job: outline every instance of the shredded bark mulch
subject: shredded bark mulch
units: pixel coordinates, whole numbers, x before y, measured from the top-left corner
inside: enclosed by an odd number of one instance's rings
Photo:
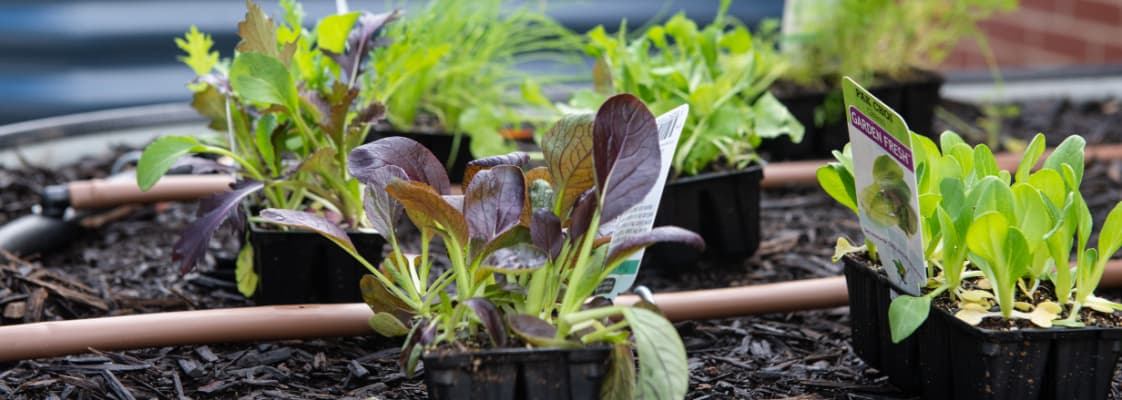
[[[373,336],[369,337],[153,348],[116,352],[95,351],[75,356],[23,361],[0,365],[0,397],[20,399],[58,398],[123,399],[146,398],[207,398],[230,399],[287,398],[354,398],[413,399],[426,397],[421,374],[406,378],[398,368],[398,343]],[[223,259],[230,257],[230,236],[216,242],[210,256],[196,271],[181,276],[170,261],[170,249],[180,230],[195,217],[193,204],[163,204],[122,210],[123,219],[105,225],[59,251],[4,264],[0,270],[0,323],[7,324],[153,312],[253,305],[237,293]],[[690,371],[690,399],[897,399],[906,398],[851,352],[848,309],[842,308],[681,323],[677,324],[688,351]],[[682,274],[643,270],[639,282],[658,292],[736,286],[840,275],[841,265],[829,261],[838,235],[861,241],[860,228],[854,215],[814,187],[763,192],[760,250],[742,263],[724,264],[705,263]],[[27,213],[38,200],[37,191],[46,184],[103,175],[113,159],[97,157],[54,171],[31,167],[14,170],[0,168],[0,224]],[[1088,167],[1084,190],[1098,226],[1114,203],[1122,198],[1122,164],[1096,163]],[[1047,127],[1059,134],[1080,132],[1066,127],[1089,126],[1118,118],[1106,101],[1097,106],[1063,105]],[[1044,125],[1038,112],[1027,112],[1005,124],[1025,129]],[[1112,398],[1117,399],[1120,379],[1117,373]],[[1113,132],[1107,142],[1122,142]],[[1117,299],[1117,293],[1105,292],[1104,296]]]

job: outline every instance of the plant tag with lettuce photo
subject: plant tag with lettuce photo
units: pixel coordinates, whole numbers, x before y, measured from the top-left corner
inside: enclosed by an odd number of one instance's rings
[[[657,182],[646,195],[641,202],[624,212],[619,218],[601,227],[601,233],[611,236],[609,252],[626,243],[628,238],[649,232],[653,227],[662,195],[678,142],[689,113],[689,105],[681,105],[656,118],[659,134],[659,143],[661,157]],[[638,273],[644,250],[638,250],[621,263],[597,289],[596,294],[611,298],[630,289],[634,282]]]
[[[889,279],[912,295],[920,295],[919,287],[927,281],[922,234],[919,218],[919,200],[910,132],[901,116],[847,76],[843,82],[843,92],[847,113],[848,128],[852,149],[852,159],[860,223],[866,239],[875,246],[882,266],[886,269]]]

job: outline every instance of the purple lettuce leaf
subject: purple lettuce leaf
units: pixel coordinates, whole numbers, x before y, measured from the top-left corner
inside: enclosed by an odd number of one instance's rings
[[[508,229],[486,243],[478,241],[471,242],[470,253],[470,258],[473,260],[481,259],[490,262],[498,268],[503,269],[501,260],[490,259],[491,256],[502,249],[531,242],[529,228],[521,225],[517,225]]]
[[[386,191],[402,204],[409,219],[419,228],[434,233],[444,232],[457,242],[467,244],[469,238],[467,222],[460,209],[456,208],[447,201],[430,186],[421,182],[396,179],[386,186]]]
[[[548,254],[550,260],[556,260],[561,250],[564,238],[561,227],[561,221],[553,212],[548,209],[539,209],[534,211],[531,218],[530,229],[531,238],[534,244]]]
[[[379,182],[374,180],[373,171],[387,165],[393,165],[399,167],[405,173],[409,180],[426,183],[443,196],[451,193],[451,185],[444,164],[426,148],[414,140],[402,137],[387,137],[358,147],[351,151],[347,167],[349,172],[358,180],[368,185],[374,184],[385,186],[391,182]]]
[[[507,336],[506,327],[503,321],[501,313],[493,303],[485,298],[477,297],[464,300],[463,304],[473,310],[476,315],[483,324],[495,347],[502,347],[506,345],[507,341]]]
[[[270,223],[313,231],[328,239],[347,250],[352,254],[356,254],[355,248],[345,231],[336,224],[321,216],[307,212],[302,211],[268,208],[260,212],[259,215],[263,220]]]
[[[354,118],[351,125],[370,124],[377,123],[385,118],[386,107],[381,101],[372,100],[367,106],[362,108]]]
[[[659,176],[661,160],[658,139],[659,134],[655,118],[639,99],[629,94],[621,94],[609,98],[598,111],[593,125],[593,159],[597,185],[603,205],[601,211],[601,223],[608,223],[642,200],[655,184]]]
[[[705,247],[705,242],[699,235],[691,231],[675,226],[660,226],[644,233],[626,237],[613,245],[606,259],[605,265],[612,265],[637,251],[645,248],[656,243],[665,242],[675,242],[685,244],[699,251],[703,251]]]
[[[598,196],[595,189],[589,189],[579,197],[574,205],[573,210],[570,216],[569,238],[575,242],[579,240],[585,234],[589,228],[598,202]]]
[[[463,209],[464,215],[467,220],[470,239],[482,242],[488,242],[502,233],[519,224],[525,202],[525,182],[521,169],[508,165],[500,165],[491,169],[479,171],[465,191]]]
[[[361,75],[364,69],[368,55],[373,49],[389,42],[375,38],[380,30],[388,23],[396,19],[398,15],[398,9],[390,12],[375,14],[367,12],[362,12],[348,36],[347,40],[346,49],[342,54],[323,49],[323,53],[327,54],[340,66],[343,78],[349,81],[357,81],[354,76]]]
[[[205,252],[212,236],[223,223],[234,214],[235,220],[240,220],[237,216],[240,209],[239,205],[241,200],[263,188],[265,183],[258,181],[247,180],[234,183],[231,191],[220,193],[200,201],[199,210],[202,216],[186,228],[173,246],[172,255],[172,262],[180,262],[180,271],[184,274],[192,269]]]
[[[528,237],[519,241],[510,243],[500,247],[496,246],[494,251],[489,255],[484,263],[485,268],[492,271],[506,273],[520,273],[533,271],[543,267],[548,259],[548,255],[536,246],[527,242]],[[511,231],[518,230],[523,235],[528,234],[526,227],[519,226]]]
[[[462,182],[463,187],[468,187],[471,181],[478,172],[502,165],[509,165],[521,168],[529,162],[529,155],[523,152],[514,152],[506,154],[482,158],[467,162]]]
[[[400,218],[404,212],[403,206],[385,190],[385,185],[380,182],[390,182],[395,178],[404,180],[408,178],[402,168],[392,165],[388,165],[372,170],[370,176],[373,182],[366,186],[367,194],[364,204],[364,209],[372,227],[380,234],[387,235],[393,232]]]
[[[566,345],[565,340],[556,340],[557,328],[546,321],[533,315],[525,314],[515,314],[507,316],[507,320],[512,332],[527,342],[536,346],[543,347],[562,346]]]

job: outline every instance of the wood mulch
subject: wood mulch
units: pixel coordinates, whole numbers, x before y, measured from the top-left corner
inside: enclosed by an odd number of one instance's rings
[[[426,397],[421,375],[406,378],[397,368],[398,343],[373,336],[368,337],[153,348],[115,352],[92,351],[81,355],[0,364],[0,397],[19,399],[61,399],[208,398],[227,399],[290,398],[350,398],[413,399]],[[240,296],[230,279],[230,236],[216,242],[210,256],[197,271],[181,276],[169,261],[170,248],[181,228],[194,217],[192,204],[165,204],[129,209],[126,217],[90,232],[61,250],[0,265],[0,323],[7,324],[165,311],[246,306],[253,304]],[[848,309],[838,308],[676,324],[688,349],[690,372],[690,399],[906,399],[885,378],[856,357],[849,346]],[[755,255],[739,264],[703,264],[686,272],[669,274],[644,269],[638,282],[657,292],[745,285],[840,275],[841,266],[830,261],[836,237],[861,238],[855,216],[815,188],[769,191],[762,195],[761,246]],[[54,172],[38,168],[0,169],[0,224],[27,213],[38,200],[37,191],[47,184],[102,175],[112,159],[88,159]],[[1040,128],[1064,134],[1118,119],[1113,101],[1089,104],[1052,101],[1062,111],[1046,120],[1033,110],[1004,124],[1023,130]],[[1089,167],[1084,189],[1099,225],[1112,204],[1122,198],[1122,182],[1119,163],[1097,163]],[[1099,134],[1098,140],[1122,144],[1121,132]],[[1111,398],[1119,399],[1119,374]],[[1049,106],[1025,103],[1026,111]]]

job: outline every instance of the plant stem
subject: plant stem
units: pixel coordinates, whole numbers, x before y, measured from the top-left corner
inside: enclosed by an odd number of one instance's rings
[[[629,321],[623,320],[612,325],[601,328],[581,338],[582,343],[590,343],[603,341],[603,339],[610,335],[615,334],[621,330],[629,326]]]

